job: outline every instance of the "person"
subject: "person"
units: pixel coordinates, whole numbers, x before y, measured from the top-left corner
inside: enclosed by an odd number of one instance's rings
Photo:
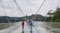
[[[24,33],[24,20],[22,23],[22,33]]]
[[[33,21],[32,19],[27,19],[27,24],[29,27],[33,27],[34,26]]]
[[[33,26],[33,21],[34,20],[30,19],[29,18],[28,25],[30,28],[30,33],[33,33],[32,29],[34,25]]]
[[[31,26],[34,26],[33,23],[32,19],[31,21],[30,19],[28,24]]]

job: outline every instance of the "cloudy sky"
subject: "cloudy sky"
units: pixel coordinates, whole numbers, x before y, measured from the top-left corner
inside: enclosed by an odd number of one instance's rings
[[[0,16],[7,16],[5,15],[9,16],[13,16],[18,17],[25,16],[23,14],[18,8],[14,1],[15,0],[0,0]],[[36,14],[36,12],[39,8],[43,2],[45,0],[16,0],[16,1],[19,6],[23,11],[26,16],[27,13],[28,16],[34,14]],[[58,4],[59,2],[59,0],[46,0],[45,2],[37,14],[42,14],[40,15],[46,16],[48,11],[51,10],[53,11],[56,10],[57,6],[60,7],[60,4]]]

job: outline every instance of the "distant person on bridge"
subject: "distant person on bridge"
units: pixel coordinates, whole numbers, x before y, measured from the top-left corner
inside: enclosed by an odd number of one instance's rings
[[[24,21],[22,21],[22,33],[24,33]]]
[[[33,27],[34,26],[33,21],[32,19],[27,19],[27,24],[29,27]]]
[[[31,19],[27,19],[27,25],[28,25],[30,29],[30,33],[33,33],[32,27],[34,27],[33,22],[33,20]]]

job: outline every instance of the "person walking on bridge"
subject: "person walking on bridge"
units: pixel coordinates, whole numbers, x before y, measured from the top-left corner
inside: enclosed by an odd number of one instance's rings
[[[24,33],[24,21],[22,21],[22,33]]]
[[[27,24],[30,28],[30,33],[34,32],[32,30],[33,25],[34,27],[33,20],[31,19],[27,19]]]

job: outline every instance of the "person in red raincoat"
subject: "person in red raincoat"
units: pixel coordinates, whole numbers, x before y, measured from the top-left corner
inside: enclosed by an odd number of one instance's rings
[[[24,20],[22,23],[22,33],[24,33]]]

